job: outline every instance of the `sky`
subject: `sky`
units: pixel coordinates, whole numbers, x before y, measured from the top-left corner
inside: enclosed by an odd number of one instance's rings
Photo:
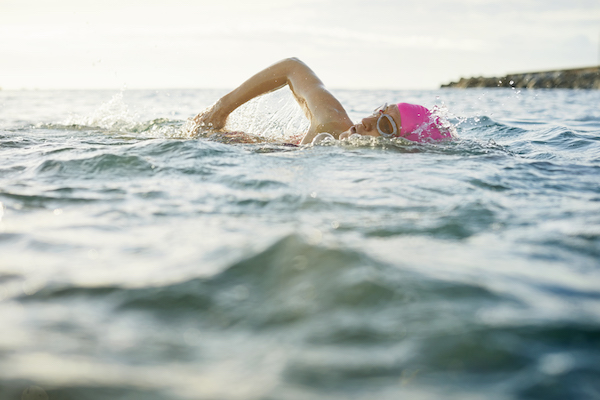
[[[510,73],[593,66],[600,64],[600,0],[198,0],[0,0],[0,89],[96,89],[233,88],[256,72],[283,58],[296,56],[311,67],[329,88],[336,89],[434,89],[445,83],[472,76],[500,76]]]

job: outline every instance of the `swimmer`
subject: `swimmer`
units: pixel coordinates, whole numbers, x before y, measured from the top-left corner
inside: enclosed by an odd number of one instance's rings
[[[243,104],[260,95],[288,86],[310,122],[310,127],[299,144],[308,144],[325,136],[341,140],[346,139],[355,134],[365,136],[384,137],[388,138],[401,137],[414,142],[422,142],[437,141],[452,138],[451,133],[439,123],[439,119],[432,117],[430,111],[422,106],[408,103],[386,104],[376,109],[372,115],[362,119],[360,123],[354,125],[341,103],[325,88],[323,83],[309,67],[297,58],[289,58],[278,62],[254,75],[235,89],[218,100],[214,105],[197,115],[194,119],[197,128],[204,126],[218,131],[223,128],[230,113]]]

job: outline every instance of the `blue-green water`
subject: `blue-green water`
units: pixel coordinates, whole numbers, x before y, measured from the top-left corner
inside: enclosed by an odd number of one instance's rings
[[[372,141],[293,147],[277,144],[307,127],[298,108],[286,93],[267,96],[232,115],[231,129],[251,131],[277,143],[227,144],[186,134],[186,120],[218,98],[222,91],[194,90],[108,92],[104,91],[0,92],[0,399],[20,399],[24,389],[34,384],[54,399],[600,399],[600,91],[475,89],[431,91],[334,91],[357,121],[383,102],[400,101],[442,106],[456,125],[459,138],[450,143],[422,145]]]

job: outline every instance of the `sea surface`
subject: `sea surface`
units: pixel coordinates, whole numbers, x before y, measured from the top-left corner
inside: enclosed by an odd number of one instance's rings
[[[289,92],[281,91],[251,102],[232,114],[229,129],[253,133],[265,140],[256,144],[227,144],[206,135],[191,135],[188,119],[214,102],[225,90],[182,90],[60,91],[0,91],[0,399],[222,400],[453,399],[600,399],[600,91],[487,89],[410,91],[333,90],[356,122],[383,103],[404,101],[435,107],[456,126],[456,140],[437,144],[416,144],[378,139],[330,141],[300,147],[284,145],[308,126]]]

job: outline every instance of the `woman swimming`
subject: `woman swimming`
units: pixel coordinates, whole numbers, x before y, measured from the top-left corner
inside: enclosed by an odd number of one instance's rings
[[[422,106],[407,103],[387,104],[377,109],[373,115],[362,119],[361,123],[353,124],[340,102],[327,90],[322,82],[308,66],[297,58],[289,58],[278,62],[254,75],[235,89],[218,100],[213,106],[197,115],[194,120],[197,127],[206,127],[217,130],[223,128],[230,113],[243,104],[256,97],[288,85],[310,122],[310,127],[299,144],[309,144],[320,134],[330,134],[336,139],[345,139],[354,134],[388,138],[399,137],[418,142],[443,140],[452,138],[450,131],[441,126],[438,119],[433,117],[428,109]]]

